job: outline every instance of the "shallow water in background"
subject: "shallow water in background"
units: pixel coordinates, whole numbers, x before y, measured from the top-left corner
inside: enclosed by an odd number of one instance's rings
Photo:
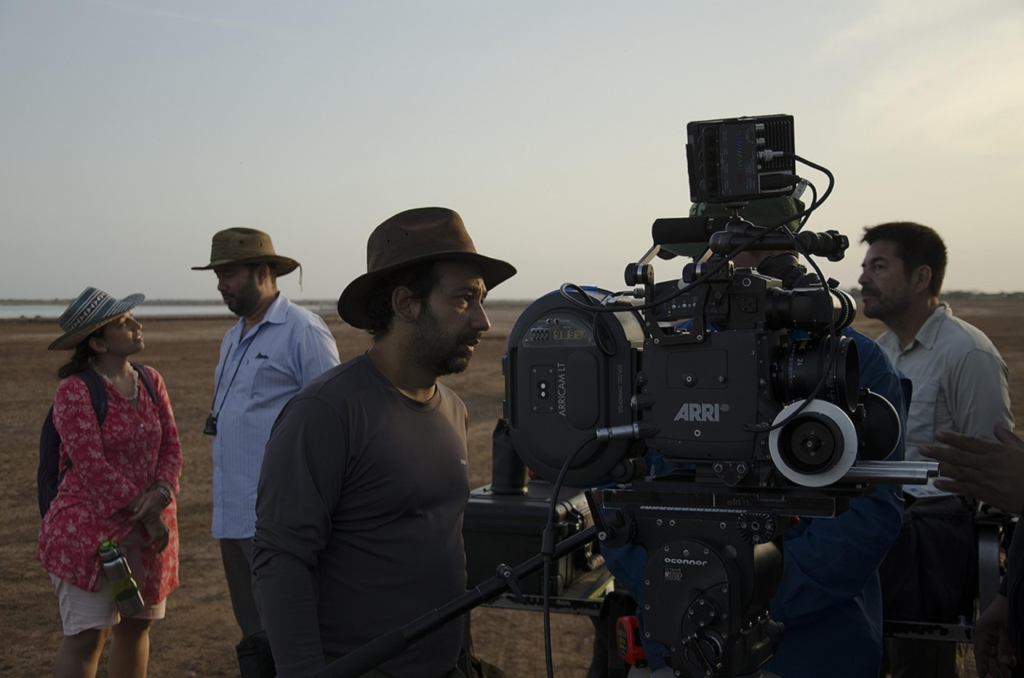
[[[224,304],[143,304],[132,310],[133,314],[139,318],[154,317],[204,317],[231,316],[232,314]],[[30,304],[0,304],[0,320],[24,319],[58,319],[65,309],[67,305],[47,304],[34,305]],[[330,304],[315,304],[305,305],[310,310],[318,312],[332,310]]]

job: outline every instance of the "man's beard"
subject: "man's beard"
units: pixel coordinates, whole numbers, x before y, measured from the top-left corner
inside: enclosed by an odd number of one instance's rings
[[[479,340],[481,334],[472,331],[457,335],[447,331],[438,321],[426,305],[417,320],[413,348],[415,360],[437,377],[463,372],[468,367],[472,354],[467,345]]]
[[[239,292],[230,299],[225,301],[230,311],[237,316],[243,317],[256,308],[259,302],[259,292],[254,279],[251,275],[244,287],[239,290]]]
[[[872,303],[869,305],[864,297],[864,289],[862,289],[863,312],[866,317],[880,320],[889,325],[889,321],[899,315],[903,314],[909,307],[910,304],[908,295],[884,297],[878,295],[877,291],[872,288],[866,288],[869,294],[873,299]]]

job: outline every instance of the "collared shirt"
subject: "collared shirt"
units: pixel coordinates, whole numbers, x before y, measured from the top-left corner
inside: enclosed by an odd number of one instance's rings
[[[217,417],[217,433],[213,441],[213,510],[212,533],[216,539],[241,539],[253,537],[255,530],[255,505],[259,475],[265,448],[273,423],[285,405],[303,386],[340,362],[335,340],[321,317],[293,303],[280,292],[261,322],[242,336],[243,318],[224,337],[215,374],[216,393],[213,410]]]
[[[895,366],[913,382],[913,391],[908,417],[906,458],[913,461],[922,460],[919,450],[920,446],[935,443],[935,431],[948,430],[989,439],[994,439],[993,422],[1000,421],[1012,429],[1014,421],[1010,408],[1007,367],[998,351],[985,334],[973,326],[953,316],[948,304],[941,302],[908,346],[901,347],[897,336],[891,331],[884,332],[877,340]],[[917,496],[939,496],[947,494],[930,486],[907,486],[903,490]]]

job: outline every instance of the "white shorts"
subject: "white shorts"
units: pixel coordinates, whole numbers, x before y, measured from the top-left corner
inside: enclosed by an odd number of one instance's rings
[[[86,591],[51,574],[59,604],[64,635],[71,636],[92,629],[108,628],[116,625],[122,620],[115,603],[107,581],[102,580],[100,591],[96,592]],[[154,605],[145,607],[134,619],[156,620],[165,618],[166,600]]]
[[[50,577],[55,587],[65,636],[73,636],[87,630],[113,627],[120,622],[121,618],[108,583],[101,572],[100,576],[101,586],[98,592],[86,591],[51,574]],[[154,605],[145,607],[134,619],[156,620],[165,618],[166,600]],[[125,551],[133,572],[142,573],[140,550],[130,546]],[[134,532],[122,542],[122,548],[135,539]]]

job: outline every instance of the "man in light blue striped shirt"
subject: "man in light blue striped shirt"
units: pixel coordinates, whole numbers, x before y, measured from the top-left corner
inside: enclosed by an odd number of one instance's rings
[[[275,254],[269,235],[252,229],[234,228],[214,235],[210,264],[192,270],[214,270],[223,300],[239,320],[223,339],[215,375],[215,392],[205,432],[213,437],[213,537],[219,540],[234,613],[244,638],[261,630],[260,607],[251,573],[257,485],[265,447],[273,423],[286,403],[308,382],[340,363],[335,340],[321,317],[291,302],[277,289],[276,278],[296,270],[299,262]]]

